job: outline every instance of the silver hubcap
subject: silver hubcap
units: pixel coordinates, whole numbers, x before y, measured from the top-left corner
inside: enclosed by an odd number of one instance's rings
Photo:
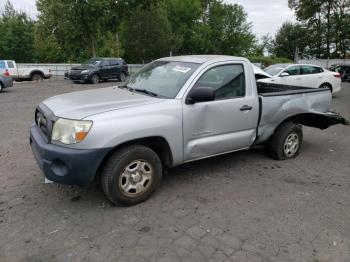
[[[153,172],[152,166],[145,160],[137,160],[129,164],[124,170],[119,180],[119,186],[122,192],[126,195],[130,197],[135,197],[140,195],[147,191],[151,185]]]
[[[299,137],[296,133],[292,133],[288,135],[284,144],[284,152],[287,157],[291,157],[295,155],[299,148]]]

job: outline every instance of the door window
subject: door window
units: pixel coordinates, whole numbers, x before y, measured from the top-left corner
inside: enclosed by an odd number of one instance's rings
[[[319,67],[311,66],[301,66],[301,70],[303,75],[311,74],[315,74],[322,73],[323,71],[323,69]]]
[[[100,65],[103,67],[109,66],[109,62],[107,60],[103,60]]]
[[[300,66],[294,66],[287,68],[284,72],[289,74],[290,76],[299,75],[300,75]]]
[[[0,61],[0,69],[5,69],[6,68],[5,61]]]
[[[117,60],[110,60],[110,65],[113,66],[118,66],[119,65],[119,61]]]
[[[14,63],[11,61],[7,61],[8,68],[14,68]]]
[[[228,65],[218,66],[213,68],[209,70],[200,77],[194,88],[199,87],[210,87],[215,89],[215,100],[235,98],[240,97],[244,97],[246,92],[246,88],[244,70],[243,65],[237,64],[233,65]]]

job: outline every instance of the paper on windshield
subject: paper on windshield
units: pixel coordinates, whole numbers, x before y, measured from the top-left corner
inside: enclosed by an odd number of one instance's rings
[[[187,73],[192,69],[187,67],[181,66],[175,66],[173,69],[173,71],[184,73]]]

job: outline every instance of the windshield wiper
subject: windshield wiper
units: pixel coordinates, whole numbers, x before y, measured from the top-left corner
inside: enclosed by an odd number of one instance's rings
[[[144,89],[133,89],[134,91],[144,93],[151,96],[156,97],[160,96],[158,94],[148,90]]]

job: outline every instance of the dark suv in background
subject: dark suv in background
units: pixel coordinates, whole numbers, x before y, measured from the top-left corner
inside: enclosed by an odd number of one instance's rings
[[[95,84],[99,83],[100,80],[117,79],[124,82],[129,74],[128,70],[128,66],[124,60],[120,58],[93,58],[80,65],[81,66],[72,67],[70,71],[65,74],[65,77],[75,82],[85,82],[83,83],[89,82]]]
[[[350,82],[350,64],[336,64],[338,65],[333,65],[328,69],[331,71],[337,72],[341,74],[342,81],[345,82]]]

